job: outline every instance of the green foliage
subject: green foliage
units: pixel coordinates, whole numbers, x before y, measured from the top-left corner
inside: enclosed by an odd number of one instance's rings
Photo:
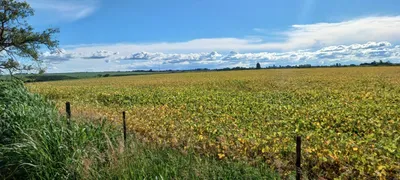
[[[130,147],[124,147],[121,135],[120,127],[105,120],[74,119],[71,123],[67,123],[66,119],[59,116],[57,111],[53,105],[38,95],[29,93],[20,81],[0,81],[0,179],[115,179],[172,178],[184,179],[188,177],[211,178],[216,178],[220,176],[244,178],[265,179],[279,178],[264,165],[255,167],[237,162],[222,162],[212,159],[195,156],[191,153],[184,155],[176,150],[145,144],[138,141],[131,134],[127,143]]]
[[[104,124],[95,126],[88,123],[82,126],[73,122],[69,128],[64,118],[58,118],[56,109],[40,96],[28,93],[21,82],[13,81],[11,82],[4,82],[0,84],[0,94],[1,102],[0,106],[1,114],[0,126],[2,139],[0,143],[0,178],[33,179],[68,179],[80,176],[80,159],[93,153],[104,151],[108,147],[107,142],[98,141],[106,136],[113,141],[117,140],[115,131],[110,131],[110,127],[105,127]]]
[[[357,68],[263,70],[173,74],[132,77],[117,77],[30,84],[31,90],[62,103],[67,100],[72,102],[80,113],[92,116],[106,116],[110,120],[118,123],[121,110],[127,111],[127,122],[128,128],[135,131],[141,139],[157,144],[170,146],[183,151],[192,146],[197,153],[214,158],[239,160],[252,164],[266,163],[272,166],[285,177],[294,170],[295,148],[294,136],[301,135],[303,139],[303,172],[312,179],[323,177],[329,179],[337,178],[354,179],[398,178],[400,167],[400,121],[399,103],[400,99],[400,80],[399,67]]]
[[[192,151],[182,154],[182,152],[166,147],[161,147],[148,144],[144,144],[136,141],[131,141],[133,145],[129,147],[130,152],[125,152],[124,158],[123,158],[107,170],[100,172],[96,178],[100,177],[106,179],[112,179],[117,177],[120,179],[174,179],[254,179],[280,179],[278,174],[274,172],[265,164],[263,164],[252,166],[244,162],[236,161],[218,160],[213,158],[209,158],[198,156]]]
[[[261,67],[260,63],[257,63],[256,65],[256,69],[261,69]]]
[[[34,28],[27,23],[26,18],[34,15],[34,11],[27,2],[23,1],[7,0],[2,0],[0,3],[0,51],[2,54],[0,61],[0,69],[8,69],[10,74],[17,70],[29,70],[33,69],[33,65],[20,65],[18,62],[18,58],[27,58],[32,60],[35,62],[39,62],[40,50],[44,46],[51,50],[55,50],[58,45],[58,41],[53,39],[53,35],[60,31],[57,29],[47,29],[41,32],[34,32]],[[44,70],[39,68],[39,71]]]
[[[53,81],[68,80],[81,79],[101,77],[106,74],[109,74],[109,77],[116,76],[124,76],[145,75],[156,74],[165,73],[165,74],[170,72],[134,72],[128,71],[130,72],[85,72],[63,73],[54,73],[36,74],[20,73],[14,74],[14,76],[12,77],[18,78],[24,81],[25,82],[36,82]],[[3,79],[10,79],[10,78],[4,75],[0,75],[0,80]]]

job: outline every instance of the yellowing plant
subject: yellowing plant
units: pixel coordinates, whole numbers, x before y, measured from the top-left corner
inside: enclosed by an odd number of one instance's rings
[[[144,141],[170,146],[185,151],[190,148],[201,154],[219,159],[233,159],[253,163],[266,163],[277,169],[284,175],[295,169],[295,135],[303,136],[303,170],[308,177],[345,178],[399,178],[400,164],[400,67],[380,67],[378,68],[342,68],[294,69],[238,71],[167,74],[125,77],[117,77],[29,84],[30,90],[41,94],[57,102],[60,110],[64,112],[64,103],[70,100],[74,116],[106,117],[111,120],[121,122],[121,111],[127,111],[128,127]]]

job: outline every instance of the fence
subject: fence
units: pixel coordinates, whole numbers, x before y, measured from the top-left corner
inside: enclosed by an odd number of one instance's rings
[[[301,178],[302,171],[301,168],[301,138],[302,137],[298,136],[296,138],[296,180],[300,180]],[[122,118],[123,122],[122,123],[123,129],[123,133],[125,148],[126,146],[127,140],[127,136],[126,119],[126,113],[124,110],[122,113]],[[71,119],[71,106],[70,102],[66,102],[66,112],[68,124],[70,123]]]

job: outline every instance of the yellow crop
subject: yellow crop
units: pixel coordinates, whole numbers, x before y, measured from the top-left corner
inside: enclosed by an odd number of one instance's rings
[[[37,83],[29,84],[30,90],[41,94],[55,101],[60,109],[64,112],[64,102],[71,101],[73,116],[105,117],[116,122],[121,122],[121,111],[127,111],[127,126],[144,141],[170,146],[185,151],[189,146],[201,154],[221,159],[233,159],[253,163],[267,163],[284,174],[295,169],[295,136],[302,135],[303,170],[308,177],[325,177],[329,179],[339,177],[344,179],[355,178],[400,178],[400,67],[381,67],[377,68],[342,68],[296,69],[238,71],[165,74],[125,77],[116,77],[80,80]]]

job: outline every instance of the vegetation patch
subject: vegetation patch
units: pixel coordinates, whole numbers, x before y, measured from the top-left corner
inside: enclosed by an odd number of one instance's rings
[[[121,123],[121,111],[127,111],[127,125],[142,141],[169,147],[185,152],[192,148],[197,154],[223,160],[238,160],[250,165],[261,164],[270,165],[283,176],[289,176],[295,169],[295,136],[303,136],[302,148],[303,170],[304,176],[312,179],[322,177],[330,179],[337,178],[398,178],[400,169],[400,123],[398,105],[400,98],[400,79],[398,67],[355,67],[349,68],[293,69],[189,73],[123,77],[29,84],[29,89],[55,101],[63,111],[66,100],[72,103],[73,114],[104,117],[113,122]]]
[[[231,161],[221,161],[196,155],[192,151],[188,151],[184,154],[177,150],[138,141],[131,133],[125,147],[120,126],[105,119],[91,119],[75,118],[71,122],[59,115],[54,105],[38,95],[29,93],[22,83],[18,81],[0,81],[0,138],[0,179],[153,179],[157,178],[178,179],[198,178],[203,179],[215,179],[219,177],[251,179],[275,179],[279,178],[276,173],[272,172],[266,165],[254,166],[239,162]]]

